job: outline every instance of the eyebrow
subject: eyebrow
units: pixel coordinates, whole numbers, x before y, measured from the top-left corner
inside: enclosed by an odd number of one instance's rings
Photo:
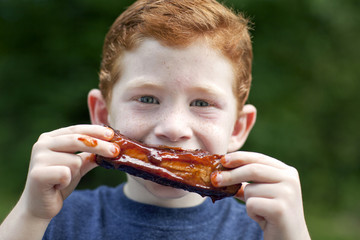
[[[204,86],[195,86],[190,89],[190,91],[197,92],[201,92],[212,95],[217,96],[222,95],[226,95],[226,93],[225,92],[220,90],[217,86],[213,86],[212,84],[208,84]]]
[[[129,89],[146,88],[152,89],[156,89],[160,90],[164,88],[163,86],[151,80],[143,78],[138,78],[131,80],[127,85],[126,83],[126,88]]]
[[[147,78],[145,78],[139,77],[141,78],[136,78],[130,81],[125,87],[129,90],[134,89],[138,89],[143,88],[157,90],[163,90],[165,87],[162,85],[157,83],[157,82]],[[189,90],[191,94],[191,92],[199,92],[207,94],[214,96],[222,96],[226,95],[226,92],[222,91],[216,86],[212,84],[206,83],[208,84],[201,85],[191,86]]]

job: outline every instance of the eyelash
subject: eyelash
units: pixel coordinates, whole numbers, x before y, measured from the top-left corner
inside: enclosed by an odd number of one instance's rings
[[[215,105],[210,102],[205,100],[200,99],[196,99],[190,103],[190,107],[210,107]],[[159,100],[156,98],[152,96],[142,96],[138,98],[137,97],[137,102],[138,101],[145,104],[160,104]]]
[[[195,107],[209,107],[213,105],[207,101],[201,99],[197,99],[193,101],[190,103],[190,106]],[[201,105],[196,105],[196,103],[198,103]]]
[[[160,104],[158,100],[155,97],[151,96],[142,96],[137,99],[137,100],[142,103],[147,104]]]

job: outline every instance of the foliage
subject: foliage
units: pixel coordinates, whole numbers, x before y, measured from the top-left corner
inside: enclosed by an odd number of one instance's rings
[[[360,115],[358,109],[360,101],[358,93],[360,70],[358,66],[360,34],[360,2],[355,0],[296,0],[292,1],[278,0],[271,1],[259,0],[226,0],[227,5],[244,12],[254,23],[253,37],[254,49],[253,82],[249,103],[254,104],[258,109],[257,123],[244,149],[264,153],[279,159],[297,168],[301,176],[306,214],[311,232],[315,239],[355,239],[360,233],[358,228],[360,208],[359,199],[360,168],[359,133]],[[61,0],[0,0],[0,132],[0,149],[2,154],[0,172],[1,187],[0,208],[0,219],[4,218],[16,201],[24,186],[32,145],[41,133],[69,125],[89,122],[86,103],[86,96],[89,89],[97,87],[97,75],[104,35],[115,18],[133,1]],[[124,176],[116,172],[97,169],[88,174],[80,184],[79,188],[92,188],[102,184],[113,185],[124,180]]]

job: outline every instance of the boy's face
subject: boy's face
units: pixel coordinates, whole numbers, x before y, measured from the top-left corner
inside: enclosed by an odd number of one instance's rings
[[[214,50],[204,42],[198,42],[186,48],[180,49],[165,47],[155,40],[146,39],[134,50],[123,55],[121,66],[121,79],[114,85],[109,110],[109,124],[126,136],[135,139],[152,146],[164,145],[192,149],[202,149],[214,154],[225,154],[228,150],[229,143],[233,133],[237,115],[237,102],[232,90],[234,75],[232,67],[226,58]],[[139,180],[144,185],[153,183],[143,180]],[[146,186],[149,190],[152,186]]]

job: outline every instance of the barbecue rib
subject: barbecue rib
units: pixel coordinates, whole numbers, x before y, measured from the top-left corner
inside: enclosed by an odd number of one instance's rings
[[[220,163],[221,155],[212,155],[207,152],[200,150],[189,151],[177,148],[162,146],[154,148],[133,140],[121,135],[119,131],[114,130],[115,134],[112,141],[120,146],[120,154],[115,158],[107,158],[97,155],[95,160],[97,164],[105,168],[112,168],[121,170],[133,175],[164,185],[187,190],[188,191],[195,192],[203,196],[208,196],[212,198],[213,202],[217,200],[235,195],[241,186],[241,184],[234,185],[226,187],[214,187],[211,183],[211,177],[212,173],[226,169]]]

